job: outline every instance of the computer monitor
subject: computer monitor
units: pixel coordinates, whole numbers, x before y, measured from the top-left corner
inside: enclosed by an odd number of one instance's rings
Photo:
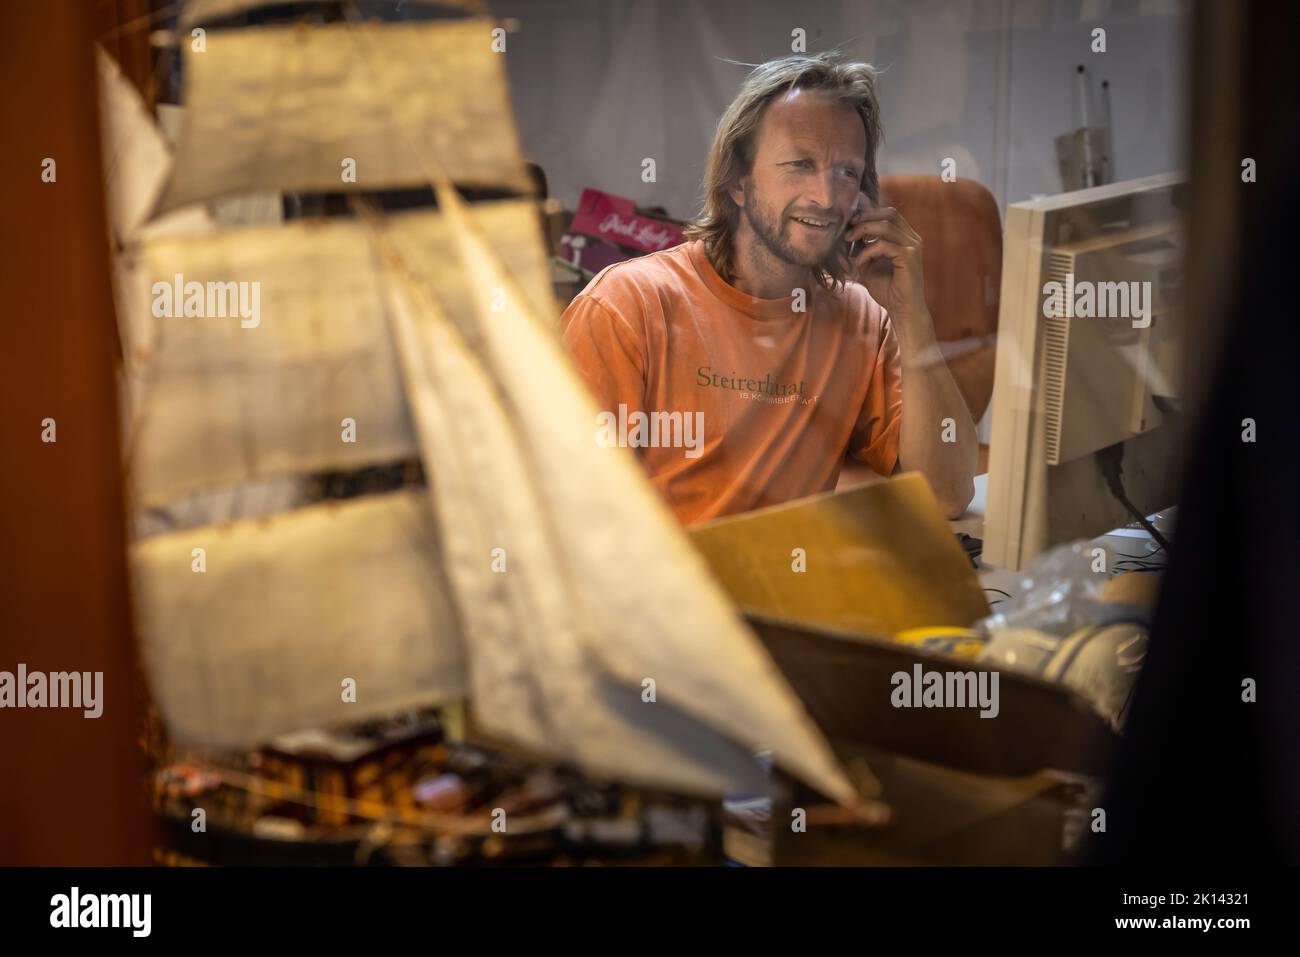
[[[1181,344],[1187,328],[1180,318],[1186,181],[1180,174],[1163,174],[1010,205],[1006,217],[983,556],[990,567],[1021,569],[1046,548],[1069,540],[1094,537],[1175,504],[1181,425]]]

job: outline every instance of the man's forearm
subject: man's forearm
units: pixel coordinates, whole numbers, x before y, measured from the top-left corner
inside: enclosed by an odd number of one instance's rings
[[[925,315],[910,323],[896,325],[903,365],[903,395],[900,446],[900,464],[903,469],[920,471],[925,475],[947,516],[954,519],[965,511],[973,496],[973,479],[978,457],[977,436],[965,402],[940,354],[930,318]]]

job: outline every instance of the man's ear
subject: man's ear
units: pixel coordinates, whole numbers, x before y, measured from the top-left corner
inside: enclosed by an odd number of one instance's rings
[[[747,184],[745,177],[740,177],[728,190],[728,194],[738,208],[744,208],[745,189]]]

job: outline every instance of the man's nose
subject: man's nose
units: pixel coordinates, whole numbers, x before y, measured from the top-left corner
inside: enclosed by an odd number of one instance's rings
[[[816,206],[819,211],[833,214],[835,210],[834,175],[833,171],[828,171],[814,177],[806,198],[810,205]]]

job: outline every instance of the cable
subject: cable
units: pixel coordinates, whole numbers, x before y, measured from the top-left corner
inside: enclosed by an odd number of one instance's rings
[[[1135,505],[1129,500],[1123,486],[1122,460],[1124,449],[1122,442],[1097,451],[1096,456],[1101,473],[1114,497],[1152,537],[1166,552],[1172,552],[1169,542],[1163,535]]]
[[[1146,555],[1135,555],[1116,551],[1115,554],[1127,559],[1146,561],[1153,559],[1163,552],[1163,548],[1158,547]]]

